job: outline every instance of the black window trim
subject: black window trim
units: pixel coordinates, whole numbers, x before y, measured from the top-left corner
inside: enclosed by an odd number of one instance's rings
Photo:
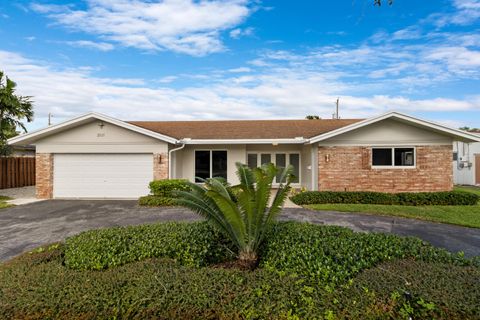
[[[416,147],[414,146],[397,146],[393,147],[389,146],[374,146],[376,147],[371,147],[372,152],[371,153],[371,157],[370,162],[372,170],[373,169],[415,169],[417,165],[417,154]],[[404,148],[409,148],[413,149],[413,161],[414,161],[413,165],[409,166],[396,166],[395,163],[395,149],[406,149]],[[391,152],[392,160],[391,165],[373,165],[373,150],[375,149],[390,149],[393,151]]]

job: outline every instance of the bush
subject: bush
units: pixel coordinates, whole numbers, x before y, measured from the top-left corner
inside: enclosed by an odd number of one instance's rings
[[[480,269],[473,267],[462,267],[440,262],[428,262],[406,259],[387,262],[363,272],[356,277],[353,285],[346,289],[335,292],[335,296],[341,309],[334,313],[350,319],[406,319],[410,317],[414,319],[480,319],[480,309],[478,305],[480,298],[480,287],[478,283],[480,276]]]
[[[176,205],[174,191],[189,191],[188,180],[180,179],[173,179],[169,180],[156,180],[149,183],[150,192],[151,194],[143,197],[139,197],[138,204],[142,206],[172,206]]]
[[[161,206],[174,206],[175,204],[175,199],[171,198],[164,197],[152,195],[147,195],[149,196],[144,196],[139,198],[138,203],[139,205],[144,206],[150,206],[154,207]]]
[[[173,259],[184,265],[193,266],[203,266],[208,264],[222,261],[231,257],[229,249],[231,245],[213,228],[206,222],[198,223],[164,223],[160,224],[113,228],[88,231],[66,239],[65,244],[65,265],[71,268],[84,270],[89,269],[99,270],[153,257]]]
[[[189,191],[190,187],[188,185],[188,180],[182,179],[170,179],[168,180],[157,180],[150,182],[149,187],[152,195],[169,198],[174,198],[173,191]]]
[[[305,223],[288,222],[276,224],[268,234],[266,243],[262,250],[260,266],[274,272],[298,275],[305,277],[314,283],[322,283],[331,288],[338,284],[344,283],[355,276],[358,272],[372,267],[379,263],[397,258],[413,258],[426,261],[449,262],[461,265],[477,262],[465,259],[460,255],[453,255],[445,250],[436,248],[417,238],[407,237],[401,237],[380,233],[357,233],[342,227],[326,227]]]
[[[409,205],[413,206],[422,205],[475,205],[480,201],[480,196],[473,193],[461,191],[439,192],[402,193],[390,194],[392,193],[368,192],[343,192],[321,191],[310,191],[297,194],[290,198],[294,203],[299,205],[320,204],[334,203],[353,204],[371,204],[394,205]]]

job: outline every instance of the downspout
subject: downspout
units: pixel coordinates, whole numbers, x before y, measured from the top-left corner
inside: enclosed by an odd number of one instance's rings
[[[169,170],[169,173],[168,178],[171,179],[172,177],[172,156],[173,152],[179,151],[180,150],[184,148],[186,144],[184,142],[180,147],[169,150],[168,154],[169,154],[168,160],[169,162],[168,166]]]

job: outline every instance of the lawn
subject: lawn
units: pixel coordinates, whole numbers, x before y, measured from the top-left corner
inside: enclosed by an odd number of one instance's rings
[[[435,205],[429,206],[415,206],[393,205],[356,204],[316,204],[314,205],[308,205],[305,207],[315,210],[320,210],[346,212],[364,213],[385,216],[393,216],[409,218],[452,224],[470,227],[480,228],[480,204],[475,206],[439,206]],[[460,187],[455,187],[455,190],[475,193],[480,195],[480,188],[476,187],[469,187],[464,186]]]
[[[479,261],[468,260],[433,247],[415,238],[402,238],[391,235],[356,233],[345,228],[297,223],[278,223],[269,231],[258,268],[251,270],[232,268],[223,262],[230,244],[204,222],[189,223],[173,223],[89,231],[69,239],[64,243],[41,248],[0,265],[0,318],[11,319],[111,319],[381,319],[433,318],[440,319],[478,319],[480,315]]]
[[[0,209],[10,207],[11,205],[6,203],[6,200],[10,200],[10,198],[5,196],[1,196],[0,194]]]

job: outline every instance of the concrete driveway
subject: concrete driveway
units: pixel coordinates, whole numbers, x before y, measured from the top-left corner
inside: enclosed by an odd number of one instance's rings
[[[61,240],[85,230],[116,226],[134,225],[166,221],[191,221],[201,219],[189,210],[178,208],[146,208],[137,206],[135,201],[99,200],[94,201],[80,200],[48,200],[0,210],[0,261],[5,260],[36,247]],[[308,210],[301,208],[285,208],[279,219],[302,221],[321,224],[345,226],[356,231],[367,231],[392,233],[404,236],[417,236],[439,247],[443,247],[453,252],[464,251],[467,256],[480,255],[480,229],[466,228],[442,224],[426,222],[408,219],[328,212],[320,212]]]

